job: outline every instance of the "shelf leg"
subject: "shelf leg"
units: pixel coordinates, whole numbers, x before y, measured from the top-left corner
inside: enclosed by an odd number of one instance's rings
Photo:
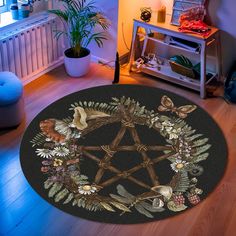
[[[201,48],[201,70],[200,87],[200,97],[203,99],[207,98],[206,97],[206,42],[204,41],[201,46],[202,50]]]
[[[144,57],[145,55],[146,48],[147,46],[148,38],[146,37],[144,41],[144,43],[141,56]]]
[[[133,62],[134,61],[135,47],[135,43],[138,30],[139,27],[136,22],[134,22],[133,29],[132,39],[131,46],[130,55],[129,62],[130,66],[129,71],[131,71]]]
[[[145,54],[145,53],[147,45],[149,39],[146,37],[145,37],[142,51],[141,56],[143,56],[144,58]],[[146,36],[148,36],[148,28],[144,28],[146,33]]]
[[[221,43],[220,32],[218,32],[216,38],[217,36],[216,45],[216,56],[217,62],[216,64],[217,68],[218,78],[217,78],[219,82],[222,81],[222,62],[221,47]]]

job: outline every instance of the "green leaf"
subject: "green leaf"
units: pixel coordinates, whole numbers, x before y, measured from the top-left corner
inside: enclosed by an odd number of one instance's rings
[[[75,198],[72,203],[72,207],[73,206],[77,205],[77,200]]]
[[[185,140],[190,141],[196,140],[195,139],[200,137],[204,135],[202,134],[197,134],[190,137],[185,138],[187,139]]]
[[[70,193],[67,198],[63,203],[63,204],[67,204],[74,198],[74,194],[72,193]]]
[[[203,145],[207,143],[209,140],[208,138],[203,138],[205,139],[202,139],[194,141],[192,147],[198,147]]]
[[[32,147],[33,147],[42,145],[45,141],[46,140],[46,136],[42,133],[38,133],[32,140],[33,141],[29,141],[33,144]]]
[[[207,151],[212,147],[210,146],[212,145],[209,144],[196,148],[195,154],[194,152],[193,156],[198,156],[203,153]]]
[[[56,194],[55,198],[55,202],[58,202],[67,196],[69,192],[67,189],[63,189],[63,190]]]
[[[111,206],[112,205],[107,204],[109,203],[104,202],[100,202],[100,205],[105,209],[112,212],[116,212],[115,211]]]
[[[194,157],[193,161],[191,162],[196,163],[203,161],[207,159],[209,155],[209,153],[205,153],[196,157]]]
[[[54,182],[48,179],[44,182],[44,187],[45,189],[49,189],[53,184]]]
[[[85,205],[85,200],[82,198],[80,198],[77,203],[78,207],[83,207],[84,208],[86,204]]]
[[[48,194],[49,198],[53,197],[56,193],[60,191],[63,186],[63,184],[59,183],[54,183],[50,190],[49,191],[49,192]]]
[[[186,192],[188,189],[190,185],[189,176],[188,178],[188,174],[187,172],[183,172],[179,174],[177,178],[177,182],[175,187],[174,185],[174,191],[179,192]]]
[[[87,1],[81,0],[77,1],[71,0],[62,0],[63,6],[62,11],[61,9],[51,10],[48,11],[53,14],[58,16],[64,24],[65,28],[68,29],[68,34],[65,34],[70,42],[70,46],[73,50],[75,55],[78,56],[80,55],[82,47],[86,47],[93,39],[100,48],[103,44],[103,40],[107,40],[103,35],[91,36],[95,33],[93,33],[94,29],[100,28],[104,31],[108,29],[110,25],[110,23],[106,17],[100,13],[99,13],[94,1]]]

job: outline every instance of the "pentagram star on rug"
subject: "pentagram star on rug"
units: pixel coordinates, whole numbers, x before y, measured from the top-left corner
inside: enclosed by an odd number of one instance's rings
[[[121,179],[127,179],[136,184],[150,190],[154,186],[160,185],[157,175],[153,165],[164,160],[174,153],[172,147],[162,146],[148,146],[142,143],[139,136],[131,117],[126,115],[121,123],[121,127],[119,131],[113,141],[108,145],[101,146],[81,147],[81,150],[83,154],[97,163],[99,167],[95,177],[94,183],[102,187],[105,187]],[[114,156],[114,154],[122,151],[138,152],[141,154],[143,162],[137,165],[132,168],[125,171],[122,171],[111,165],[111,161]],[[131,175],[143,168],[146,169],[152,182],[153,186],[149,186],[140,180]],[[129,131],[131,135],[135,145],[127,146],[119,146],[120,143],[127,130]],[[167,150],[172,152],[152,159],[148,156],[147,152],[150,151],[167,151]],[[101,183],[101,179],[106,171],[111,171],[117,175]],[[101,151],[105,152],[105,156],[101,159],[94,155],[89,152],[92,151]]]

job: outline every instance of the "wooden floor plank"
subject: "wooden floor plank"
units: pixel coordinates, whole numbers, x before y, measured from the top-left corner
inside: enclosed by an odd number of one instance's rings
[[[132,77],[122,76],[120,83],[125,84],[140,84],[157,87],[168,90],[195,102],[212,116],[221,128],[226,138],[229,149],[229,161],[224,177],[219,184],[214,192],[198,206],[177,216],[156,222],[146,224],[132,225],[117,225],[97,223],[78,218],[65,213],[55,208],[39,197],[32,189],[27,182],[20,168],[19,155],[19,147],[22,136],[27,126],[38,113],[47,106],[65,95],[84,89],[96,86],[111,84],[113,77],[113,72],[111,69],[93,64],[91,70],[88,75],[83,78],[74,79],[67,76],[62,66],[25,86],[24,92],[26,116],[24,122],[16,129],[0,132],[0,235],[45,235],[98,236],[108,236],[112,235],[121,236],[128,236],[132,235],[141,236],[170,236],[174,235],[179,236],[231,236],[235,235],[236,229],[236,159],[236,109],[235,105],[228,105],[223,100],[218,98],[202,100],[197,93],[161,81],[144,75],[132,75]],[[122,71],[122,74],[127,73]]]

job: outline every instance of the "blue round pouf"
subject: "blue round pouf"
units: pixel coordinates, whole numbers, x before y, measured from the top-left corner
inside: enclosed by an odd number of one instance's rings
[[[23,119],[24,117],[24,106],[23,91],[23,87],[22,83],[14,73],[9,72],[5,71],[6,72],[0,72],[0,129],[15,127],[19,125]]]
[[[23,87],[22,83],[14,73],[10,72],[0,72],[0,106],[6,106],[12,104],[16,102],[21,98],[23,91]]]

